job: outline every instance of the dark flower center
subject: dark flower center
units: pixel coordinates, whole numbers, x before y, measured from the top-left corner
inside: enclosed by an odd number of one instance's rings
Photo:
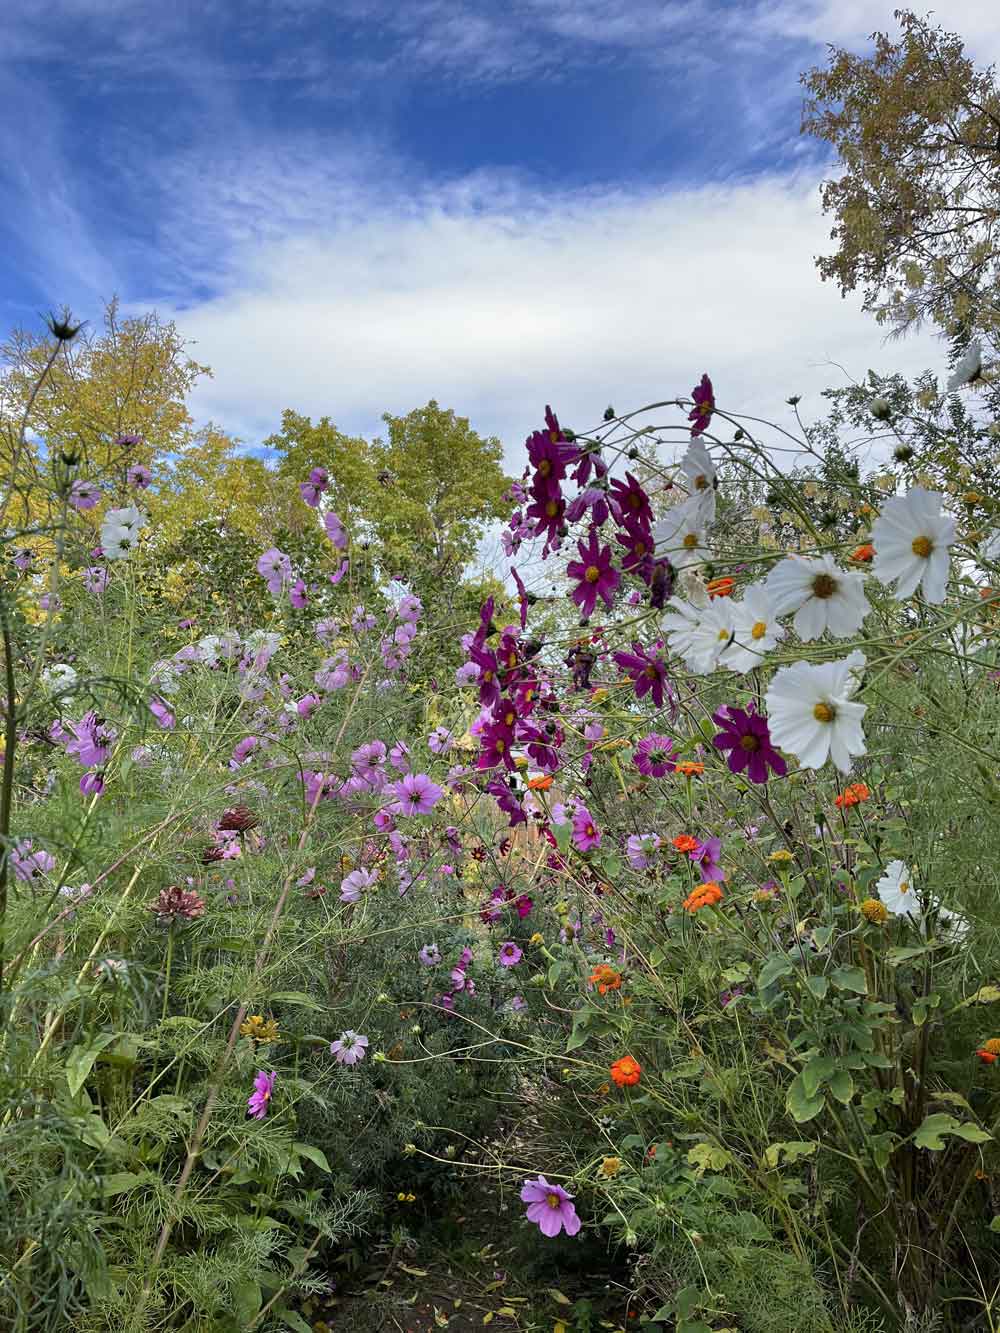
[[[827,599],[834,595],[837,589],[837,582],[834,577],[826,573],[821,573],[812,581],[812,590],[815,597],[822,599]]]
[[[759,737],[752,733],[746,733],[740,739],[739,746],[742,750],[750,753],[758,751],[761,747],[761,742]]]

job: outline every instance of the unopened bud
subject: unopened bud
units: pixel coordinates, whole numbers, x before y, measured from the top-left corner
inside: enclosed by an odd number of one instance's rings
[[[872,400],[870,407],[870,411],[872,415],[876,420],[885,421],[889,421],[892,413],[890,403],[885,398],[879,397]]]

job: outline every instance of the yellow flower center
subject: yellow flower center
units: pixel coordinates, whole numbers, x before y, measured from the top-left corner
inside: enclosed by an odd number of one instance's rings
[[[926,536],[920,535],[912,541],[911,548],[914,554],[922,558],[928,558],[934,549],[931,540]]]
[[[764,637],[767,631],[767,623],[762,621],[756,621],[751,630],[751,638],[756,641]]]
[[[901,881],[899,888],[900,895],[905,895],[910,892],[911,886],[908,881]]]
[[[819,702],[814,706],[813,715],[816,720],[823,723],[831,723],[834,719],[836,715],[835,710],[829,703],[823,702]]]
[[[600,569],[596,566],[592,565],[585,570],[585,581],[591,584],[595,583],[600,579],[601,573]]]
[[[837,589],[837,581],[834,577],[827,573],[823,573],[816,576],[812,583],[812,591],[814,596],[820,599],[827,599],[834,595]]]
[[[554,1193],[549,1193],[547,1196],[547,1202],[551,1209],[557,1209],[560,1207],[561,1201],[560,1197]]]
[[[683,546],[688,549],[693,549],[697,547],[698,543],[697,535],[693,533],[689,533],[684,536],[682,543]]]
[[[718,635],[718,640],[723,641],[728,640],[730,636],[730,631],[725,628],[719,630]]]
[[[551,500],[546,503],[545,508],[546,515],[551,518],[556,516],[558,512],[558,502]]]
[[[546,478],[550,476],[552,469],[551,461],[547,458],[543,458],[540,462],[537,469],[540,476]]]
[[[702,474],[695,477],[694,484],[695,489],[700,491],[708,488],[708,479]]]

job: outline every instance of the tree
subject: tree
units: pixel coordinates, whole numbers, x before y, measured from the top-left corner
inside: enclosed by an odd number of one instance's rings
[[[822,278],[836,280],[843,294],[862,288],[865,308],[901,333],[929,319],[962,344],[979,332],[995,345],[1000,331],[1000,306],[995,295],[1000,272],[1000,97],[991,68],[978,72],[964,53],[962,40],[906,10],[895,11],[903,36],[896,42],[884,33],[873,33],[874,52],[866,57],[831,47],[828,67],[816,67],[801,77],[808,92],[801,130],[834,146],[844,174],[822,185],[822,207],[835,218],[836,253],[816,260]]]

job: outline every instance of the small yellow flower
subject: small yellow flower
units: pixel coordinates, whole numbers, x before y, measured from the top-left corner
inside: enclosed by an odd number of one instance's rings
[[[240,1034],[262,1044],[279,1040],[279,1026],[276,1020],[271,1019],[265,1020],[261,1014],[249,1016],[240,1027]]]
[[[870,898],[861,903],[860,910],[867,921],[873,924],[882,924],[888,919],[888,912],[886,906],[878,899]]]
[[[601,1174],[607,1178],[612,1178],[618,1174],[623,1166],[620,1158],[616,1157],[605,1157],[602,1162],[600,1168]]]
[[[535,932],[530,938],[529,943],[532,945],[540,945],[544,943],[544,936],[539,932]]]
[[[984,1042],[983,1047],[987,1052],[996,1056],[1000,1056],[1000,1038],[994,1037]]]
[[[604,701],[608,696],[608,690],[604,687],[599,687],[593,690],[591,698],[594,703],[599,703]]]
[[[526,756],[518,755],[514,757],[515,767],[520,770],[525,770],[528,766],[528,760]]]
[[[775,863],[787,863],[793,860],[793,855],[788,849],[779,849],[769,855],[768,860]]]
[[[962,497],[963,501],[966,505],[973,506],[981,502],[983,498],[981,494],[973,490],[971,490],[964,493]]]

